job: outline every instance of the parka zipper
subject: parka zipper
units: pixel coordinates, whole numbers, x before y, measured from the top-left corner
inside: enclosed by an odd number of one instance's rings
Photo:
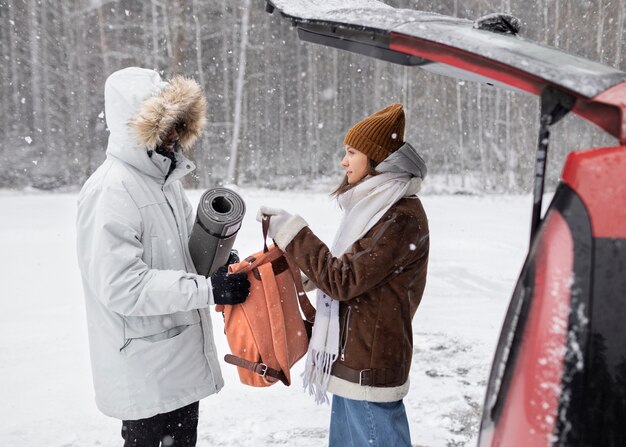
[[[178,235],[179,248],[181,249],[181,256],[182,256],[186,271],[189,271],[190,269],[188,262],[187,256],[185,256],[185,247],[183,246],[184,242],[181,237],[182,234],[179,219],[177,218],[177,214],[172,203],[168,194],[165,190],[165,185],[163,185],[161,189],[166,200],[167,205],[172,213],[176,227]],[[187,223],[184,221],[183,219],[183,223]]]
[[[341,335],[342,344],[341,346],[340,359],[341,361],[345,361],[345,354],[348,338],[348,329],[351,311],[351,307],[349,305],[347,309],[347,310],[343,329]]]
[[[200,326],[202,334],[202,347],[204,356],[207,362],[207,367],[212,377],[214,388],[217,393],[218,390],[217,383],[211,362],[207,353],[207,337],[205,324],[202,318],[201,309],[195,309],[200,318]],[[166,200],[166,202],[172,213],[176,226],[177,231],[179,235],[178,240],[181,245],[184,243],[180,237],[181,233],[180,224],[167,192],[165,191],[166,183],[165,181],[161,188]],[[182,251],[181,252],[185,266],[187,271],[190,271],[185,253],[184,247],[181,246]],[[208,312],[205,317],[210,318]],[[197,287],[197,280],[196,285]]]

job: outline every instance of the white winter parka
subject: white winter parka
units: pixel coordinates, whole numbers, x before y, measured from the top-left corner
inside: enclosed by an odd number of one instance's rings
[[[197,84],[181,78],[164,83],[155,71],[128,67],[111,75],[105,84],[105,113],[110,134],[105,161],[86,182],[79,195],[77,222],[77,249],[85,296],[92,369],[97,406],[106,415],[125,420],[141,419],[177,409],[219,391],[224,384],[216,354],[208,308],[213,302],[210,280],[196,273],[187,245],[194,218],[194,211],[185,195],[180,179],[196,167],[179,152],[175,170],[167,177],[171,160],[151,150],[167,130],[163,124],[183,119],[192,131],[202,128],[204,117],[204,97]],[[183,146],[188,147],[199,134],[181,134]],[[148,135],[136,131],[142,123],[147,131]],[[155,119],[156,112],[156,126],[145,120]]]

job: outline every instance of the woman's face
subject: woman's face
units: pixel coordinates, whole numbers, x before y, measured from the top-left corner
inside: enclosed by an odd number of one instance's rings
[[[359,151],[348,145],[345,145],[345,155],[341,162],[341,166],[345,169],[348,181],[348,184],[352,185],[358,182],[366,176],[368,172],[368,159],[366,155]]]

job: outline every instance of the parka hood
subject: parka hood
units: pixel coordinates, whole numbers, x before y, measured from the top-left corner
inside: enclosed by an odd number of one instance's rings
[[[180,143],[185,153],[201,135],[206,124],[206,100],[202,88],[193,80],[177,75],[168,82],[162,80],[160,75],[152,70],[135,67],[130,67],[118,71],[109,76],[105,85],[105,113],[111,139],[118,143],[153,150],[160,144],[172,126],[181,121],[186,125],[180,133]]]

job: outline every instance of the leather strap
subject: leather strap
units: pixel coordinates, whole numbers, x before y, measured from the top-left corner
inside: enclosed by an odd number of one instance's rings
[[[350,368],[336,361],[331,370],[331,374],[339,378],[364,386],[384,387],[399,386],[404,383],[404,373],[403,368],[390,368],[368,369],[358,370]]]
[[[314,323],[316,311],[309,299],[305,291],[300,274],[300,271],[285,253],[285,259],[286,259],[295,284],[298,300],[306,321],[312,324]]]
[[[269,229],[270,215],[263,214],[262,219],[262,230],[264,247],[263,252],[266,253],[268,252],[267,240]]]
[[[226,354],[224,359],[227,363],[250,370],[263,377],[267,376],[272,377],[279,380],[287,386],[291,385],[282,371],[279,371],[269,367],[264,363],[248,361],[248,360],[230,354]]]

